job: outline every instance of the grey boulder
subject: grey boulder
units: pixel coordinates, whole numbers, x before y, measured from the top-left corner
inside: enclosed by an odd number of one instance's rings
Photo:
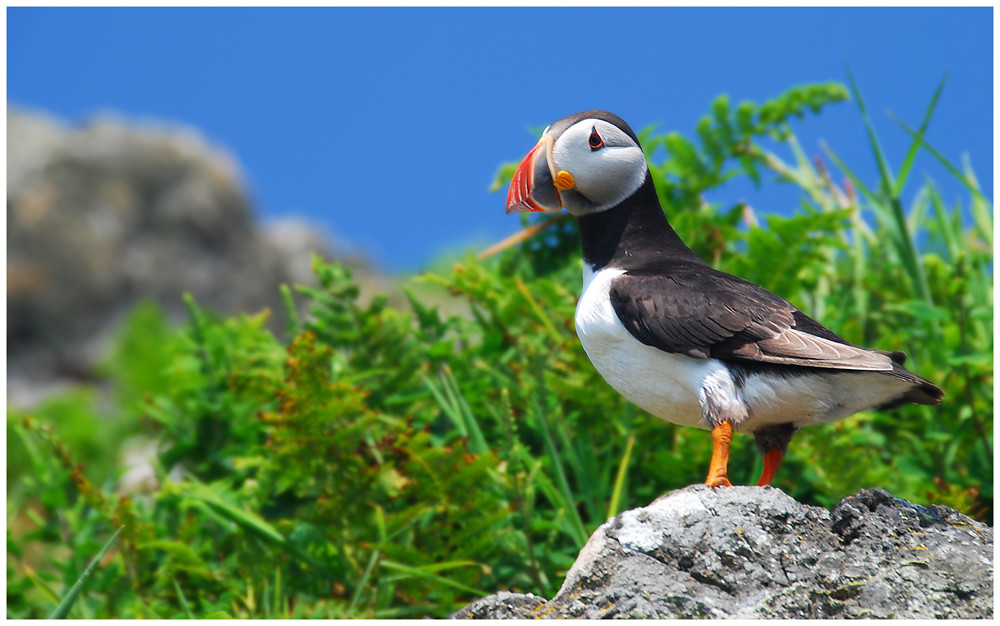
[[[894,497],[883,489],[862,490],[842,500],[831,510],[801,504],[776,488],[734,487],[715,490],[699,484],[666,494],[646,507],[627,511],[603,524],[584,547],[556,596],[549,601],[530,594],[499,593],[468,605],[453,616],[459,618],[989,618],[993,615],[992,528],[951,509],[939,506],[922,507]]]
[[[358,253],[330,250],[328,235],[312,224],[290,218],[261,224],[236,159],[194,130],[177,125],[131,120],[104,113],[81,125],[71,125],[48,115],[7,107],[7,325],[8,403],[31,407],[51,389],[93,378],[94,364],[104,355],[125,316],[142,300],[155,301],[173,323],[188,319],[181,294],[189,291],[200,305],[225,315],[271,309],[274,329],[282,329],[283,308],[279,288],[282,283],[312,283],[311,251],[367,272],[368,264]]]

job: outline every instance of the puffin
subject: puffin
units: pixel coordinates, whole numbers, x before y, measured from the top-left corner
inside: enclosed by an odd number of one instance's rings
[[[606,382],[629,401],[666,422],[712,431],[713,452],[705,484],[713,488],[732,485],[727,476],[730,442],[734,432],[752,435],[764,461],[758,486],[769,485],[780,466],[793,435],[804,425],[831,423],[868,409],[885,410],[909,403],[939,405],[944,393],[937,385],[904,368],[904,352],[864,349],[848,342],[782,298],[749,281],[712,268],[680,239],[662,210],[638,137],[623,119],[607,111],[592,110],[564,117],[548,126],[514,172],[506,201],[506,212],[555,212],[565,209],[578,221],[583,263],[582,291],[575,312],[575,329],[589,359]]]

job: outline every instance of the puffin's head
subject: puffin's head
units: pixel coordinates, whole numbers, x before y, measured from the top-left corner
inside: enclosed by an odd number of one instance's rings
[[[537,144],[521,162],[512,179],[507,199],[507,212],[552,212],[565,208],[575,216],[590,214],[614,207],[630,196],[642,185],[647,173],[647,166],[636,135],[620,117],[606,111],[594,110],[565,117],[546,128]]]

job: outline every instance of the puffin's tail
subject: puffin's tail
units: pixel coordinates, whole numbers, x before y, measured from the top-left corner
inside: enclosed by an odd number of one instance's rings
[[[875,350],[880,353],[890,357],[893,363],[893,370],[884,372],[885,374],[911,383],[912,387],[901,396],[876,408],[880,410],[886,410],[895,408],[904,404],[913,403],[932,406],[940,404],[944,395],[943,390],[932,382],[906,369],[903,365],[907,357],[903,351],[887,351]]]

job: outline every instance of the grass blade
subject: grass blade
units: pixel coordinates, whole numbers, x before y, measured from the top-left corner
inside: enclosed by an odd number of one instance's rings
[[[469,433],[471,444],[470,451],[477,454],[488,452],[489,448],[475,414],[473,413],[460,388],[450,368],[445,366],[442,378],[449,392],[465,423]]]
[[[295,337],[299,335],[301,331],[301,323],[298,312],[291,289],[287,284],[280,285],[280,291],[285,311],[286,319],[286,329],[289,337]]]
[[[533,458],[526,449],[520,448],[519,454],[524,465],[529,468],[528,482],[544,496],[558,513],[557,520],[564,523],[559,528],[581,546],[587,541],[586,533],[582,530],[582,523],[578,518],[573,501],[567,499],[566,495],[544,471],[541,461]],[[525,519],[530,519],[531,510],[527,510]]]
[[[445,367],[441,375],[441,384],[443,392],[426,376],[421,375],[425,385],[429,390],[440,408],[452,422],[462,438],[468,438],[470,452],[481,454],[490,450],[476,417],[465,400],[454,376],[449,368]]]
[[[956,228],[947,209],[946,209],[938,191],[933,185],[929,178],[925,183],[931,204],[933,208],[937,222],[936,232],[941,236],[948,252],[948,260],[954,264],[960,253],[961,229]]]
[[[469,434],[460,413],[437,387],[431,379],[421,373],[422,379],[441,409],[459,432],[460,437],[467,438]]]
[[[848,65],[845,62],[845,69],[849,80],[851,92],[857,102],[868,137],[874,153],[882,182],[887,193],[892,194],[895,189],[895,185],[889,165],[870,119],[860,90]]]
[[[323,564],[304,551],[262,519],[251,513],[221,500],[207,488],[202,488],[203,494],[189,492],[183,495],[192,500],[204,504],[206,508],[220,517],[242,528],[263,541],[277,545],[306,563],[321,570],[326,570]]]
[[[518,290],[523,296],[532,312],[537,319],[556,343],[561,342],[562,336],[552,323],[549,315],[543,309],[539,302],[534,298],[529,290],[520,277],[515,277],[515,283]]]
[[[380,552],[376,550],[372,554],[362,576],[357,585],[347,612],[349,616],[352,616],[359,601],[370,576],[380,556]]]
[[[49,615],[49,619],[66,619],[73,605],[80,594],[87,579],[92,575],[100,561],[108,551],[124,528],[124,525],[116,531],[90,563],[77,581],[64,596],[53,612]]]
[[[857,100],[867,134],[877,162],[882,186],[888,196],[888,207],[891,218],[887,221],[893,224],[897,232],[897,247],[899,255],[909,274],[912,282],[920,297],[929,304],[933,304],[928,285],[913,239],[907,225],[901,202],[899,201],[898,188],[902,186],[896,184],[886,158],[869,117],[859,88],[848,65],[846,68],[852,92]],[[922,138],[910,132],[922,145],[926,145]]]
[[[983,238],[987,245],[987,249],[993,250],[993,228],[992,205],[980,196],[974,196],[972,200],[972,213],[973,219],[979,233]],[[963,158],[963,169],[967,179],[973,187],[979,191],[980,187],[968,159],[966,154]]]
[[[575,494],[582,502],[591,518],[598,519],[599,509],[595,511],[591,505],[589,496],[593,494],[584,491],[589,488],[593,490],[595,479],[595,474],[588,471],[584,465],[584,459],[588,457],[592,460],[593,454],[588,455],[580,450],[571,440],[566,428],[559,427],[566,422],[557,415],[551,422],[553,437],[553,442],[560,450],[566,475],[576,477],[579,488]],[[578,434],[575,438],[576,443],[586,449],[585,441],[588,434]],[[594,447],[590,445],[589,450],[594,451]]]
[[[162,619],[160,615],[148,605],[148,603],[140,597],[137,597],[137,599],[144,611],[148,614],[151,619]],[[228,618],[228,614],[225,614],[226,618]],[[210,617],[210,615],[204,617]]]
[[[194,619],[194,617],[182,589],[176,580],[172,578],[172,580],[178,599],[187,619]]]
[[[915,293],[929,304],[933,304],[924,272],[905,218],[901,203],[898,198],[883,199],[872,193],[848,167],[824,143],[822,147],[829,157],[848,177],[863,194],[874,212],[879,225],[886,229],[900,261],[909,275]]]
[[[911,204],[908,218],[906,220],[908,233],[917,233],[920,229],[923,223],[927,213],[929,204],[929,194],[926,184],[918,190]]]
[[[901,193],[920,148],[922,140],[938,100],[943,90],[947,77],[947,71],[934,93],[923,120],[917,132],[920,140],[913,140],[898,174],[895,187],[892,192],[893,197],[898,197]]]
[[[909,134],[917,141],[931,154],[961,183],[977,198],[986,203],[991,205],[990,201],[984,197],[977,187],[971,182],[953,165],[942,155],[907,125],[901,120],[890,112],[890,116]]]
[[[281,567],[275,569],[275,579],[272,606],[273,604],[272,614],[280,618],[284,616],[286,612],[284,604],[282,600],[283,594],[283,588],[281,574]]]
[[[435,574],[424,568],[413,567],[392,561],[385,560],[381,562],[381,566],[388,570],[395,571],[405,575],[431,579],[441,584],[481,597],[488,595],[488,592],[476,589]]]
[[[853,273],[852,280],[852,292],[854,304],[856,308],[860,329],[864,337],[868,329],[869,307],[869,294],[864,284],[864,278],[869,270],[867,259],[868,255],[864,230],[865,224],[859,208],[855,202],[851,214],[852,231],[852,247],[851,252]]]
[[[881,205],[882,201],[878,196],[867,187],[864,183],[833,151],[825,142],[821,141],[820,146],[834,164],[845,174],[855,187],[868,201],[871,205]]]
[[[536,398],[534,404],[538,416],[547,453],[551,460],[556,480],[556,485],[562,496],[570,519],[572,523],[575,536],[580,546],[584,545],[589,538],[588,534],[575,504],[562,462],[562,458],[559,454],[551,434],[546,416]]]
[[[577,476],[582,477],[583,491],[588,518],[592,520],[601,520],[611,488],[610,482],[613,459],[593,454],[595,450],[599,449],[599,445],[594,441],[594,433],[589,429],[583,433],[579,433],[570,444],[570,434],[566,428],[559,428],[560,440],[566,442],[566,446],[572,445],[574,449],[574,456],[582,466]]]
[[[633,448],[636,435],[632,434],[627,441],[626,448],[619,466],[615,481],[611,499],[608,508],[607,517],[610,518],[616,515],[619,509],[619,504],[623,490],[628,465]]]
[[[25,575],[35,586],[50,601],[54,604],[58,604],[60,600],[58,595],[35,571],[35,570],[25,563],[20,563],[24,570]]]

